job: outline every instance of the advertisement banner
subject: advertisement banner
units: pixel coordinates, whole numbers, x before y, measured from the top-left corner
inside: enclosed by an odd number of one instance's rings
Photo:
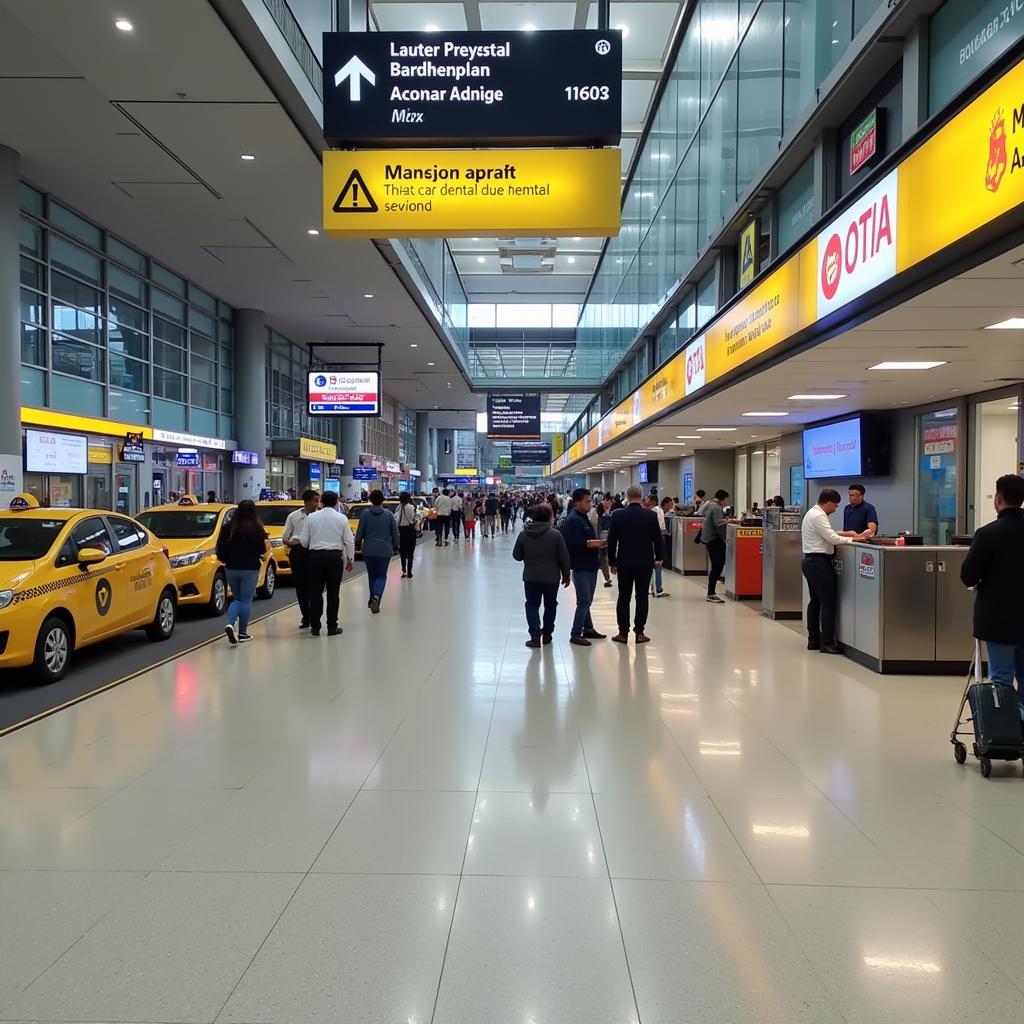
[[[20,454],[15,455],[0,455],[0,503],[4,507],[8,506],[12,498],[23,491],[22,459]]]
[[[84,435],[45,432],[27,429],[25,443],[25,467],[28,472],[86,475],[88,466],[88,438]]]
[[[312,439],[300,437],[298,447],[298,457],[307,460],[333,462],[337,459],[337,446],[330,443]]]
[[[700,390],[706,384],[706,336],[702,334],[687,346],[684,353],[685,367],[685,394],[688,396]]]

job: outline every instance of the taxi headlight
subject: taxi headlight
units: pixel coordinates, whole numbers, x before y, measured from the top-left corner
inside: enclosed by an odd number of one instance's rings
[[[192,566],[198,563],[205,556],[206,552],[200,551],[171,557],[170,562],[171,568],[178,568]]]
[[[270,540],[271,548],[279,548],[284,546],[284,541],[280,538],[275,538]]]
[[[0,590],[0,609],[8,607],[12,602],[14,594],[13,590],[7,589],[9,590]]]

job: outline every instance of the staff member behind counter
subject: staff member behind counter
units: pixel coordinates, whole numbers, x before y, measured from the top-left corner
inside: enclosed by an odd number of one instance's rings
[[[807,582],[810,595],[807,611],[808,650],[817,650],[829,654],[841,654],[835,639],[835,620],[837,593],[837,581],[832,563],[836,545],[867,539],[869,532],[835,531],[828,517],[837,510],[841,502],[840,494],[834,489],[827,488],[821,491],[817,504],[807,511],[802,522],[802,573]]]
[[[844,533],[851,534],[865,534],[868,538],[876,536],[878,531],[878,515],[874,506],[865,500],[865,486],[860,483],[852,483],[848,489],[849,503],[844,510]]]

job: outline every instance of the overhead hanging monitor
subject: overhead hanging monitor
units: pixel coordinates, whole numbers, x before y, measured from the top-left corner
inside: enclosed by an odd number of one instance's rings
[[[310,370],[308,374],[308,411],[311,416],[346,417],[375,417],[380,415],[380,374],[376,371],[354,371]]]
[[[504,440],[541,439],[541,401],[539,393],[487,393],[487,436],[491,439]]]
[[[888,421],[881,417],[863,415],[807,429],[803,432],[804,478],[808,480],[887,476],[890,471],[890,433]]]

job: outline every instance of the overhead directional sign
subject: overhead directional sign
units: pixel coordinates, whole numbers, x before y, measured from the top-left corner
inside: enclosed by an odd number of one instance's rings
[[[621,137],[622,31],[585,31],[324,33],[323,41],[324,89],[324,133],[330,145],[342,147],[526,145],[616,145]]]
[[[571,149],[563,150],[399,150],[352,152],[330,151],[323,153],[325,231],[339,237],[380,238],[526,235],[604,237],[618,235],[620,223],[620,151],[616,149]]]

